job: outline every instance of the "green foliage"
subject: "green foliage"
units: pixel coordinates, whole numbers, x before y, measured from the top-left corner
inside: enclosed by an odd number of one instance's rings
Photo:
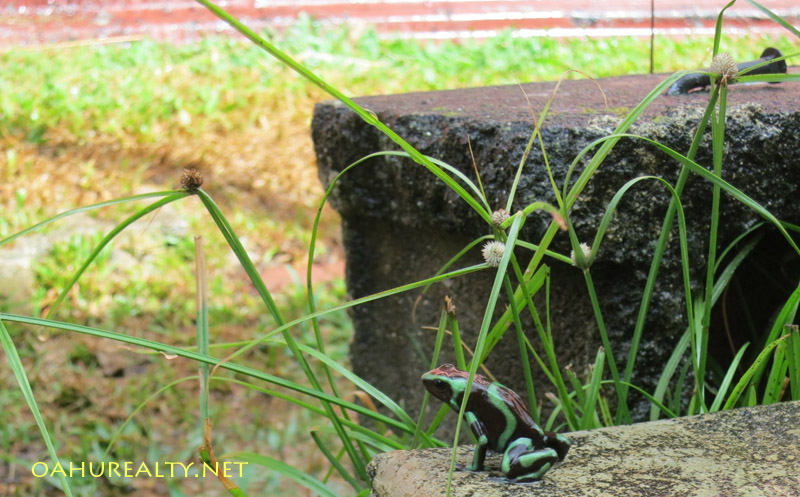
[[[3,348],[19,385],[19,388],[23,395],[35,419],[47,447],[51,464],[56,464],[60,462],[48,430],[42,417],[35,399],[26,373],[16,348],[4,323],[0,319],[0,344]],[[72,493],[65,475],[59,474],[58,481],[66,496],[71,497]]]
[[[475,271],[494,271],[495,278],[475,345],[462,343],[454,314],[442,311],[435,353],[452,346],[471,380],[506,331],[513,328],[524,365],[532,358],[554,387],[551,416],[543,420],[529,367],[523,371],[534,416],[546,428],[585,429],[631,421],[627,399],[630,389],[643,393],[653,404],[652,417],[693,414],[800,397],[800,339],[795,322],[800,286],[786,301],[761,343],[741,347],[730,364],[709,373],[708,334],[713,306],[739,266],[756,245],[756,227],[718,254],[716,241],[721,196],[725,194],[758,214],[800,254],[789,231],[794,230],[724,179],[725,85],[715,84],[705,114],[686,155],[651,140],[628,134],[631,125],[680,73],[667,78],[624,118],[613,133],[587,146],[575,160],[565,179],[549,176],[558,204],[533,203],[496,226],[482,189],[445,162],[425,156],[320,76],[331,70],[352,89],[366,88],[377,79],[388,82],[379,90],[436,88],[443,79],[453,86],[548,78],[570,67],[586,67],[597,53],[596,76],[637,71],[630,62],[636,40],[577,41],[520,40],[506,34],[484,43],[422,45],[400,41],[381,41],[370,31],[352,45],[344,30],[322,31],[308,18],[280,37],[258,35],[206,0],[199,1],[255,43],[255,49],[217,40],[171,49],[150,42],[84,51],[68,77],[56,76],[57,59],[10,52],[1,57],[0,129],[23,130],[29,140],[40,141],[48,129],[69,121],[68,131],[81,138],[89,129],[154,141],[171,128],[191,133],[199,126],[236,127],[258,116],[250,109],[275,95],[308,90],[285,73],[290,68],[339,100],[402,147],[404,151],[381,153],[410,157],[440,179],[487,222],[487,235],[467,246],[431,278],[340,304],[343,288],[320,296],[307,273],[305,287],[281,300],[272,295],[238,232],[244,231],[206,191],[171,191],[125,198],[67,212],[0,241],[0,246],[62,217],[113,204],[150,200],[103,236],[75,237],[52,248],[51,261],[39,267],[37,277],[42,289],[57,289],[57,298],[39,293],[38,302],[48,299],[48,318],[0,313],[0,339],[24,399],[32,412],[52,460],[59,456],[32,392],[24,363],[5,323],[52,329],[134,347],[146,356],[180,358],[200,367],[201,375],[165,378],[119,427],[95,425],[92,438],[109,442],[103,452],[97,443],[85,450],[101,461],[118,448],[126,432],[137,429],[132,417],[168,391],[201,378],[196,422],[206,430],[194,446],[185,445],[186,456],[202,443],[203,458],[214,460],[232,424],[217,411],[216,388],[237,385],[298,407],[322,424],[309,437],[331,469],[323,478],[314,477],[270,455],[242,450],[225,453],[219,458],[244,461],[281,474],[322,495],[340,495],[339,484],[359,495],[368,493],[367,463],[375,453],[395,448],[444,446],[430,434],[446,413],[441,409],[430,427],[413,420],[401,406],[344,366],[344,336],[325,336],[320,323],[340,323],[345,309]],[[170,203],[183,203],[196,196],[204,218],[236,258],[265,315],[249,340],[232,343],[212,339],[215,315],[231,317],[230,305],[215,305],[214,284],[198,283],[199,305],[176,304],[167,286],[124,272],[121,281],[134,283],[134,294],[149,294],[149,302],[119,302],[123,316],[153,315],[163,329],[196,326],[196,337],[143,337],[123,330],[69,323],[49,318],[62,305],[81,306],[104,295],[90,292],[84,302],[67,299],[75,285],[110,279],[120,269],[107,249],[135,220]],[[655,250],[629,354],[623,368],[610,341],[592,279],[592,263],[613,220],[613,212],[631,189],[643,182],[655,182],[670,192],[670,203]],[[653,393],[643,391],[632,379],[643,323],[657,282],[658,268],[675,219],[678,225],[688,326]],[[611,198],[592,244],[585,252],[570,219],[571,208],[618,140],[642,139],[674,159],[683,169],[674,185],[658,177],[632,178]],[[532,300],[539,293],[548,304],[551,279],[547,262],[572,264],[583,274],[603,344],[585,375],[559,364],[546,304],[542,316]],[[700,296],[690,288],[686,225],[680,197],[687,179],[692,174],[713,185],[712,213],[705,283]],[[499,242],[500,257],[490,263],[450,270],[468,250],[489,237]],[[538,210],[553,218],[547,232],[536,244],[518,238],[528,217]],[[188,267],[195,256],[190,243],[176,240],[159,268]],[[282,353],[291,364],[292,376],[283,369],[245,364],[248,355]],[[693,159],[706,126],[712,127],[713,163],[708,169]],[[321,211],[335,183],[353,167],[363,165],[365,158],[347,167],[332,182],[321,203],[310,238],[309,263],[313,258]],[[568,230],[574,257],[549,250],[558,229]],[[36,80],[26,85],[37,89],[28,97],[20,94],[19,68],[33,66]],[[523,315],[531,317],[542,348],[537,351],[520,323]],[[658,42],[671,46],[659,55],[672,62],[692,43]],[[121,110],[115,94],[137,94],[142,107]],[[93,353],[87,348],[75,348],[69,360],[93,364]],[[264,452],[277,452],[286,442],[272,429]],[[497,321],[492,316],[503,293],[511,304]],[[514,254],[517,247],[534,252],[525,268]],[[221,480],[230,495],[245,495],[248,489]],[[275,56],[283,64],[266,64],[260,48]],[[548,113],[544,108],[532,137],[538,137]],[[183,85],[165,87],[172,74],[180,74]],[[18,434],[0,427],[0,442]],[[213,430],[205,424],[206,416],[219,419]],[[52,483],[70,494],[67,480]],[[352,401],[351,391],[362,392],[361,402]],[[257,424],[270,424],[272,411]],[[579,173],[576,167],[584,156],[586,164]],[[204,282],[205,269],[194,275]],[[16,394],[2,392],[2,401]],[[373,423],[356,422],[355,415]],[[167,67],[156,60],[172,60]]]
[[[688,272],[687,237],[680,199],[683,186],[680,180],[676,188],[659,178],[643,178],[632,180],[621,189],[608,207],[590,252],[584,255],[569,221],[569,210],[594,173],[618,140],[626,136],[627,129],[649,103],[681,74],[677,74],[660,84],[620,124],[613,134],[588,146],[575,161],[599,146],[573,186],[568,191],[569,177],[564,182],[563,198],[558,195],[557,179],[550,177],[560,204],[556,219],[536,249],[536,253],[525,273],[516,268],[517,282],[524,295],[528,284],[524,275],[535,273],[558,225],[566,224],[572,242],[576,265],[583,270],[605,349],[599,353],[597,363],[586,387],[587,392],[574,375],[568,375],[575,392],[570,394],[553,355],[548,353],[551,368],[548,374],[559,392],[558,407],[564,412],[568,426],[574,429],[596,426],[611,419],[607,401],[599,399],[603,363],[607,362],[613,378],[618,399],[616,422],[631,422],[626,406],[628,389],[636,386],[629,383],[636,355],[636,344],[632,348],[624,380],[620,378],[603,323],[602,314],[593,285],[590,268],[616,206],[630,187],[640,180],[652,179],[663,183],[672,193],[670,209],[654,260],[647,288],[652,292],[661,255],[674,215],[678,215],[687,310],[690,328],[691,364],[695,383],[689,413],[707,411],[706,376],[707,338],[711,305],[701,304],[711,300],[715,281],[716,255],[716,233],[718,229],[720,195],[723,191],[758,213],[782,233],[791,247],[800,254],[800,250],[782,224],[760,205],[721,178],[725,103],[725,85],[716,85],[707,112],[696,136],[696,144],[709,121],[712,128],[714,155],[714,173],[710,172],[693,161],[696,146],[685,156],[651,140],[646,140],[682,164],[686,172],[696,173],[713,184],[712,219],[711,223],[706,291],[702,300],[696,302],[692,295]],[[469,187],[463,190],[449,175],[450,169],[421,155],[370,114],[319,78],[214,6],[206,5],[214,12],[252,40],[315,84],[340,100],[363,118],[365,122],[378,128],[404,149],[410,158],[419,163],[445,182],[482,217],[491,223],[491,214],[486,208],[481,189],[461,178]],[[470,382],[482,360],[492,348],[491,319],[511,257],[517,234],[525,216],[537,208],[553,211],[552,206],[534,206],[517,214],[503,224],[502,230],[494,230],[494,237],[505,244],[505,254],[499,262],[497,273],[474,351],[477,359],[469,363]],[[552,339],[549,330],[545,330],[529,295],[525,295],[531,315],[536,323],[546,349],[552,349]],[[789,361],[778,356],[770,385],[777,385],[779,379],[785,377]],[[511,303],[510,308],[518,324],[515,292],[509,283],[507,290]],[[759,366],[777,342],[771,342],[756,361]],[[723,396],[733,376],[727,374],[718,392]],[[650,297],[646,291],[639,318],[645,316]],[[728,408],[736,404],[738,384],[728,400]],[[456,432],[457,437],[466,404],[466,397],[462,405]],[[654,404],[673,415],[657,398],[649,396]],[[738,385],[747,385],[753,375],[745,375]],[[715,52],[719,46],[719,34],[715,40]],[[455,446],[450,469],[455,465]],[[546,115],[546,110],[537,124],[537,128]],[[734,361],[734,368],[741,358],[740,354]],[[775,394],[776,386],[767,388]],[[599,416],[595,410],[597,405],[601,411]],[[519,344],[524,349],[522,337]]]

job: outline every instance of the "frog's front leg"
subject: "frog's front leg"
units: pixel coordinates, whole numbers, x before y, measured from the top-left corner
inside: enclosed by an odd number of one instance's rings
[[[531,439],[523,437],[513,441],[505,451],[502,464],[502,470],[508,479],[517,482],[526,482],[540,479],[559,459],[558,453],[552,448],[548,447],[536,449]]]
[[[475,448],[473,463],[466,468],[472,471],[482,471],[484,468],[484,463],[489,441],[484,425],[477,418],[474,413],[467,411],[465,417],[469,424],[471,429],[477,440],[477,444]]]

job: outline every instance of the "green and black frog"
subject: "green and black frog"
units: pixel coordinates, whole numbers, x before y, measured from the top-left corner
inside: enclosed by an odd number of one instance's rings
[[[556,463],[564,459],[571,445],[565,437],[556,433],[543,431],[534,421],[518,394],[498,383],[489,381],[486,377],[476,374],[468,396],[465,413],[465,418],[477,440],[473,461],[467,469],[475,471],[483,470],[487,449],[503,454],[502,470],[508,480],[515,482],[526,482],[540,479]],[[468,373],[460,370],[450,364],[445,364],[421,376],[424,386],[433,396],[447,404],[455,411],[459,412],[468,379]]]

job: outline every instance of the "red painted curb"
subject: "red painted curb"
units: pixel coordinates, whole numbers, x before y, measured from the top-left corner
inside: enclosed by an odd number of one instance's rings
[[[355,2],[336,0],[227,0],[218,3],[253,29],[282,28],[294,22],[299,14],[307,14],[324,22],[335,24],[349,23],[374,25],[383,36],[427,38],[491,37],[501,29],[514,28],[519,36],[647,36],[650,32],[650,0],[619,0],[603,2],[584,0],[382,0],[366,0]],[[186,0],[165,1],[149,0],[20,0],[0,3],[0,43],[6,46],[55,43],[122,36],[146,37],[170,41],[189,41],[210,33],[229,32],[233,30],[194,1]],[[718,13],[727,2],[722,0],[703,3],[687,0],[662,1],[655,2],[655,29],[658,34],[679,35],[706,34],[713,32]],[[759,32],[779,33],[786,31],[768,18],[766,14],[743,1],[726,12],[725,30],[732,33]],[[800,25],[800,3],[796,0],[774,0],[763,4],[794,25]]]

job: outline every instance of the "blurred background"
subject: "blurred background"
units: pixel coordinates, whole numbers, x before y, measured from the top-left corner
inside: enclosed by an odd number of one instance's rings
[[[300,15],[308,15],[322,23],[336,25],[347,24],[356,31],[367,26],[375,28],[382,37],[428,39],[491,38],[508,27],[521,37],[628,36],[648,36],[652,27],[658,35],[687,36],[713,33],[717,15],[727,1],[700,2],[685,0],[660,1],[652,0],[615,0],[604,2],[585,0],[363,0],[229,0],[218,4],[253,29],[282,29],[292,25]],[[194,1],[124,0],[11,0],[0,9],[0,41],[17,44],[57,43],[77,40],[145,37],[166,41],[192,41],[210,33],[232,32],[230,28]],[[729,9],[725,32],[738,34],[775,33],[781,29],[757,9],[745,2],[739,2]],[[772,0],[766,6],[791,23],[798,18],[796,3],[790,0]]]

